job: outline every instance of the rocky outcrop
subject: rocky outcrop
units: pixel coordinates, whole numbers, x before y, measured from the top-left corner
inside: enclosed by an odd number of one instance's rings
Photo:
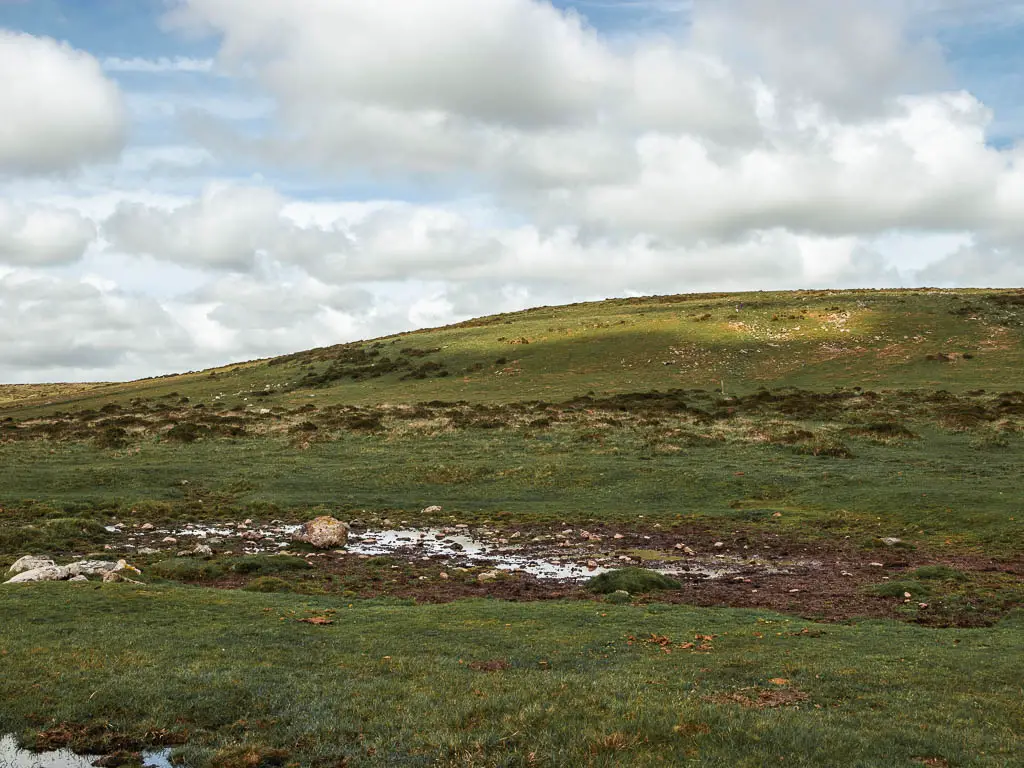
[[[323,549],[343,547],[347,542],[349,525],[330,516],[321,516],[303,524],[293,537],[295,541],[307,543],[317,548]]]
[[[87,580],[91,576],[101,576],[104,581],[117,580],[132,581],[123,575],[128,571],[137,574],[141,572],[123,560],[116,562],[88,560],[77,561],[65,566],[57,566],[50,560],[35,558],[36,561],[45,564],[21,572],[5,582],[7,584],[52,581],[78,581]],[[22,557],[15,566],[27,559]],[[109,578],[115,574],[117,578]]]

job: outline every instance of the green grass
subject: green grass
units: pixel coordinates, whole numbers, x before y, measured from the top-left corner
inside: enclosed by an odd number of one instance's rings
[[[616,522],[642,525],[700,519],[711,525],[751,526],[800,535],[852,535],[869,543],[877,536],[897,536],[909,545],[931,543],[938,547],[973,548],[1001,557],[1020,552],[1024,521],[1018,490],[1024,439],[1012,434],[1010,446],[979,459],[969,445],[973,433],[944,430],[926,422],[911,423],[921,439],[895,442],[855,437],[844,438],[849,458],[803,452],[800,447],[761,438],[766,420],[753,417],[740,422],[724,420],[696,430],[689,424],[598,426],[596,439],[580,439],[593,433],[572,425],[543,428],[457,429],[425,434],[394,432],[366,434],[341,430],[325,440],[300,447],[283,438],[215,439],[185,445],[146,441],[136,450],[113,454],[86,443],[31,441],[0,445],[5,477],[0,492],[0,554],[43,546],[48,536],[30,518],[39,507],[56,516],[114,514],[146,520],[239,517],[262,509],[271,517],[317,508],[353,515],[397,510],[407,520],[428,504],[440,504],[459,518],[553,523]],[[828,424],[801,422],[818,431],[836,429]],[[99,534],[87,538],[91,547],[103,540]]]
[[[181,588],[44,585],[29,589],[4,588],[0,602],[0,728],[26,734],[66,731],[83,748],[98,739],[187,741],[181,752],[191,766],[234,765],[240,754],[283,750],[292,764],[373,766],[682,765],[721,766],[834,765],[838,754],[847,765],[912,767],[921,758],[942,759],[955,766],[1009,766],[1022,749],[1020,614],[990,629],[937,632],[889,621],[825,627],[762,612],[580,603],[513,604],[471,600],[442,606],[412,606]],[[296,621],[313,615],[334,622],[320,627]]]

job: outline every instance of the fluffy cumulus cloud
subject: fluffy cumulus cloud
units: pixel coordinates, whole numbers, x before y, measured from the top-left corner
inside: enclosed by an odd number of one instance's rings
[[[93,222],[76,211],[50,207],[30,206],[20,206],[0,199],[0,265],[47,266],[67,264],[79,260],[96,236],[96,227]]]
[[[245,272],[255,269],[261,257],[302,261],[308,255],[326,259],[336,250],[344,250],[349,241],[344,232],[313,227],[303,228],[283,216],[284,199],[271,189],[252,187],[211,187],[198,200],[170,209],[138,203],[122,203],[105,223],[104,231],[114,249],[134,254],[147,255],[173,262],[211,269]]]
[[[775,227],[816,234],[873,234],[896,228],[968,228],[1011,217],[1019,166],[1009,153],[993,150],[985,141],[993,114],[972,95],[953,87],[937,43],[908,33],[909,4],[828,0],[733,0],[696,2],[689,32],[611,40],[593,31],[579,15],[536,0],[440,0],[432,4],[247,0],[183,0],[171,18],[178,25],[221,34],[220,59],[226,69],[252,76],[275,100],[278,129],[257,137],[221,136],[221,148],[246,145],[256,158],[305,163],[343,175],[361,171],[411,176],[427,184],[459,184],[545,227],[578,226],[627,239],[646,234],[680,245],[739,236]]]
[[[105,77],[98,61],[91,55],[54,40],[0,29],[0,72],[6,73],[0,80],[0,146],[0,173],[48,173],[73,169],[85,162],[111,157],[121,150],[125,137],[124,113],[120,92],[115,83]]]
[[[182,363],[195,351],[178,323],[153,300],[127,295],[103,281],[68,278],[25,270],[15,270],[0,277],[0,346],[4,351],[0,364],[0,377],[9,382],[99,379],[136,370],[143,365],[154,365],[153,350],[162,350],[164,360]]]

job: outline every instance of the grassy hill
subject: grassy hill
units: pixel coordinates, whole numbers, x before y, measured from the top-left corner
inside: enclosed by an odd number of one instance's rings
[[[836,754],[857,765],[1002,766],[1020,752],[1021,606],[1024,602],[1024,390],[1024,290],[900,290],[719,294],[625,299],[531,310],[196,372],[123,383],[0,388],[0,572],[21,555],[124,557],[141,568],[143,583],[0,587],[0,729],[19,732],[26,743],[107,752],[173,744],[193,768],[271,765],[831,765]],[[545,582],[523,573],[489,575],[483,565],[413,551],[373,557],[300,549],[289,559],[244,551],[247,534],[327,513],[355,522],[355,531],[426,526],[490,537],[538,557],[560,555],[609,567],[737,564],[736,576],[684,579],[678,588],[611,606],[578,585]],[[180,555],[177,538],[214,523],[224,533],[211,557]]]
[[[93,385],[80,391],[7,387],[0,395],[0,414],[18,416],[42,413],[52,404],[81,410],[141,398],[189,397],[194,403],[224,406],[296,406],[315,397],[317,404],[409,403],[436,400],[503,403],[526,400],[560,400],[590,391],[606,394],[677,388],[700,388],[741,395],[765,387],[791,386],[821,390],[837,386],[873,388],[1017,389],[1024,369],[1024,290],[892,290],[714,294],[619,299],[560,307],[545,307],[477,319],[438,329],[423,330],[199,372],[119,384]]]

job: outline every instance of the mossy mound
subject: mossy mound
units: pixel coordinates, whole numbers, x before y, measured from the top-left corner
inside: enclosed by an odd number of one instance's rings
[[[247,584],[243,589],[247,591],[265,593],[288,592],[292,592],[292,585],[285,580],[278,577],[270,576],[265,576],[254,579]]]
[[[594,577],[587,582],[587,588],[591,591],[601,594],[608,594],[622,590],[632,595],[645,593],[653,591],[679,589],[682,585],[677,581],[655,571],[636,567],[621,569],[604,573]]]

